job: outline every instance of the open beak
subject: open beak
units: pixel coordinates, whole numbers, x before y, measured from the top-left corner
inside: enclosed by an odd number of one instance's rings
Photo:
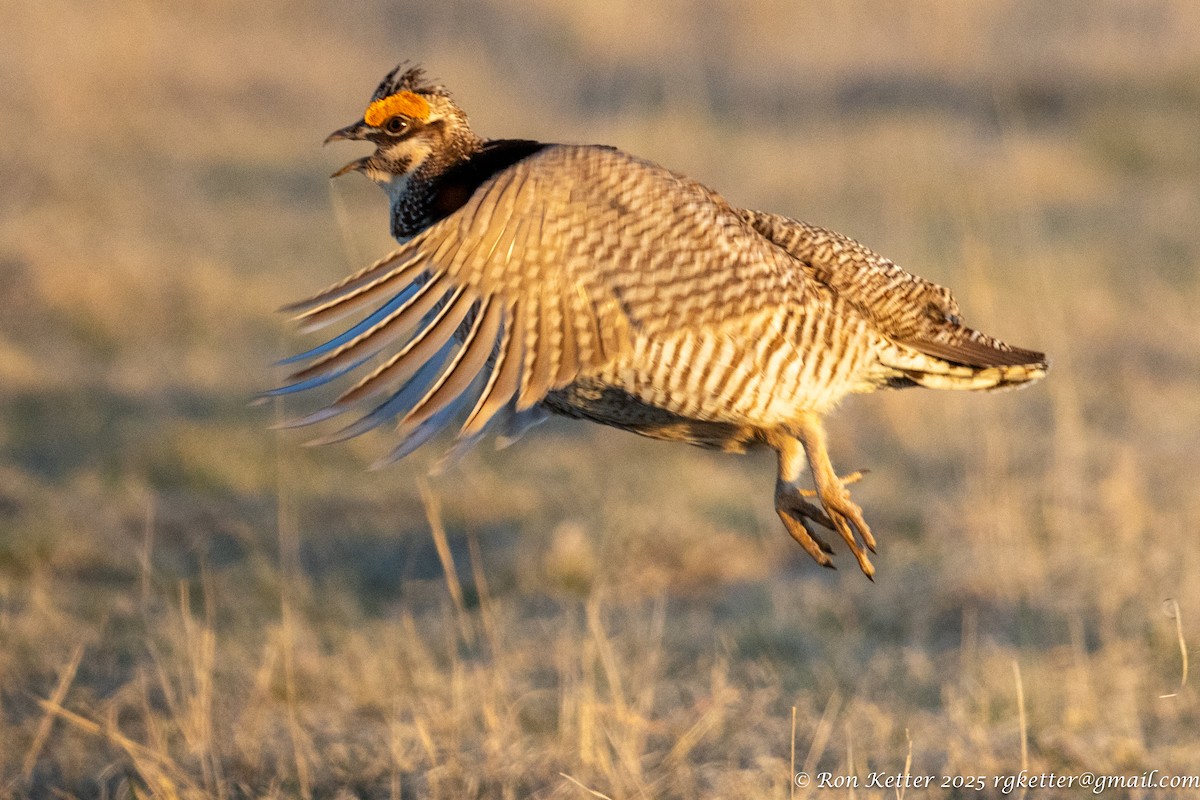
[[[325,140],[323,144],[343,140],[366,140],[370,127],[364,121],[359,120],[330,134]],[[335,178],[354,171],[362,171],[366,169],[371,155],[349,162],[330,177]]]
[[[330,178],[336,178],[353,171],[362,171],[366,169],[372,156],[366,156],[361,158],[351,161],[332,174]]]
[[[327,144],[334,141],[345,140],[364,140],[370,127],[363,120],[359,120],[347,126],[337,130],[332,133],[325,139],[323,144]]]

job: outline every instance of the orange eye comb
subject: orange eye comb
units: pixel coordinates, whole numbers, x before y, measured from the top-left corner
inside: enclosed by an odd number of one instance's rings
[[[364,120],[368,125],[377,126],[392,116],[399,114],[415,119],[426,120],[429,114],[430,108],[426,100],[413,92],[403,91],[370,103],[364,114]]]

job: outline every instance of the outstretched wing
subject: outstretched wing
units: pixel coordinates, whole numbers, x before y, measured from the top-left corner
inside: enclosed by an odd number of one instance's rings
[[[377,365],[327,407],[298,421],[298,425],[328,419],[373,398],[384,398],[370,412],[325,440],[347,438],[399,417],[402,442],[392,455],[402,457],[431,436],[471,399],[475,400],[458,435],[473,439],[501,411],[522,412],[584,372],[598,369],[630,348],[634,334],[649,335],[722,322],[757,311],[767,293],[777,299],[800,291],[804,282],[788,258],[751,229],[721,197],[697,183],[613,149],[556,145],[544,148],[485,179],[462,205],[382,260],[306,300],[288,307],[310,331],[360,311],[367,314],[342,334],[284,363],[309,362],[273,395],[315,388],[377,360]]]
[[[958,304],[949,289],[912,274],[854,240],[832,231],[779,215],[749,210],[739,210],[740,217],[762,235],[794,257],[807,277],[828,287],[838,296],[850,302],[881,333],[893,341],[934,357],[956,363],[985,367],[1045,364],[1045,354],[1016,348],[962,324]]]

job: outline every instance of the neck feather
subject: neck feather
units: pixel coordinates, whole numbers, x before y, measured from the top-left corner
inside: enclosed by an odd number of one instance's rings
[[[436,201],[446,175],[468,161],[484,147],[484,142],[467,128],[444,148],[431,154],[412,173],[395,179],[386,187],[391,201],[391,231],[393,236],[401,242],[406,241],[419,233],[436,220],[435,209]]]

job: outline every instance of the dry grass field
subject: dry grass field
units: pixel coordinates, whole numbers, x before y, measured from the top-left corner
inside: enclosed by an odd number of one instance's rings
[[[8,0],[0,29],[0,716],[0,798],[725,798],[998,796],[999,789],[888,790],[864,785],[871,771],[955,777],[1019,772],[1200,775],[1200,701],[1185,664],[1200,635],[1200,7],[1192,0],[917,0],[667,0],[648,2],[163,3]],[[326,133],[355,119],[382,73],[407,57],[446,81],[484,134],[617,144],[710,183],[736,202],[837,228],[956,292],[970,323],[1053,358],[1050,378],[1027,391],[990,395],[903,391],[850,400],[830,422],[835,465],[872,471],[854,491],[881,539],[874,586],[842,550],[836,573],[816,568],[785,534],[772,510],[773,459],[720,455],[579,424],[553,421],[503,452],[484,445],[445,475],[424,479],[439,447],[379,473],[364,468],[388,447],[386,437],[304,449],[304,432],[271,432],[272,421],[303,406],[251,407],[250,398],[282,377],[271,363],[308,342],[274,311],[387,251],[385,197],[361,178],[327,179],[356,149],[319,146]],[[861,778],[857,791],[792,786],[799,769]],[[1115,789],[1105,797],[1197,797],[1183,790]]]

